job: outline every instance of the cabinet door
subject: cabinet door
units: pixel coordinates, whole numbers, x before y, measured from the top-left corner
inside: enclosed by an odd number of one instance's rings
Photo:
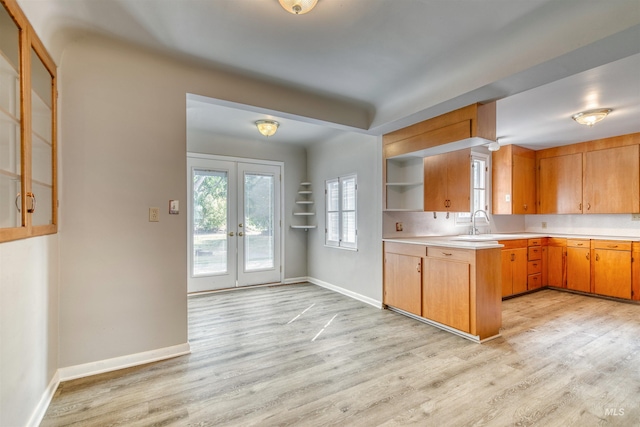
[[[512,267],[513,293],[516,294],[524,292],[527,290],[528,269],[527,248],[512,249],[513,257]]]
[[[447,153],[447,198],[449,201],[449,210],[455,212],[469,212],[471,208],[470,205],[471,179],[471,168],[470,149],[465,149]]]
[[[538,213],[547,214],[553,213],[562,214],[582,213],[582,153],[540,159],[539,164],[540,201]]]
[[[590,267],[590,248],[585,248],[567,247],[567,288],[569,289],[587,292],[591,292],[590,281],[591,274]]]
[[[15,238],[25,237],[26,214],[26,206],[24,182],[24,173],[22,165],[22,156],[23,148],[21,134],[22,113],[21,98],[21,74],[20,40],[22,36],[20,27],[13,19],[6,9],[0,3],[0,156],[0,228],[2,232],[2,237]]]
[[[612,250],[596,249],[594,252],[594,291],[596,294],[628,299],[631,299],[631,252]]]
[[[447,210],[447,158],[447,154],[424,157],[424,211],[436,211],[441,212]]]
[[[549,246],[548,249],[547,270],[548,276],[548,286],[561,288],[565,287],[565,283],[564,279],[565,275],[565,266],[566,248],[561,246]]]
[[[463,262],[448,261],[426,257],[424,261],[423,288],[422,301],[424,317],[466,332],[470,332],[470,264]]]
[[[512,265],[513,251],[509,249],[510,250],[501,250],[501,260],[502,282],[502,297],[510,296],[514,294],[513,289]]]
[[[518,155],[513,155],[513,187],[512,204],[513,214],[531,214],[536,213],[536,209],[535,202],[536,198],[535,175],[535,157],[526,157]]]
[[[629,213],[640,212],[640,150],[638,144],[629,146],[619,147],[609,149],[587,152],[585,156],[585,176],[583,213]]]
[[[421,288],[422,284],[421,277],[421,258],[416,256],[411,256],[392,253],[385,253],[384,280],[384,304],[400,309],[419,316],[421,315]]]

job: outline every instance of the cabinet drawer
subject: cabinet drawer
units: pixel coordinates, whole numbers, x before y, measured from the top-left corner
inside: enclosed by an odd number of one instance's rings
[[[529,261],[536,260],[540,260],[541,258],[542,251],[540,246],[533,246],[528,248],[528,259]]]
[[[590,240],[584,239],[567,239],[567,246],[570,247],[589,248],[590,246]]]
[[[528,246],[527,244],[527,240],[525,239],[517,239],[513,240],[500,240],[499,243],[503,245],[504,245],[503,249],[511,249],[524,248]]]
[[[534,239],[528,239],[528,246],[541,246],[542,244],[542,238],[538,238]]]
[[[593,240],[593,249],[607,249],[612,250],[631,251],[631,241],[617,241],[597,240]]]
[[[547,244],[548,246],[561,247],[567,246],[567,239],[563,238],[558,238],[550,237],[548,238],[547,239]]]
[[[542,272],[542,261],[540,260],[536,260],[532,261],[528,261],[528,267],[527,271],[529,276],[530,275],[540,273]]]
[[[537,289],[541,287],[542,285],[541,273],[536,273],[538,274],[533,274],[528,276],[527,288],[528,290]]]
[[[426,255],[426,246],[413,244],[390,242],[384,242],[384,251],[388,253],[394,253],[404,255],[415,256],[422,257]]]
[[[429,246],[431,247],[427,247],[427,257],[432,258],[444,259],[454,261],[460,261],[467,262],[471,263],[474,259],[474,251],[466,250],[456,249],[445,247],[433,247]]]

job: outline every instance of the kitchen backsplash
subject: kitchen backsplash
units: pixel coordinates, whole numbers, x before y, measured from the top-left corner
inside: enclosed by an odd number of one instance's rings
[[[522,232],[560,234],[569,234],[603,236],[621,236],[640,237],[640,221],[632,221],[632,214],[592,214],[588,215],[492,215],[489,228],[485,227],[479,227],[481,233],[507,233]],[[445,212],[438,212],[435,219],[432,212],[408,212],[388,211],[383,213],[383,238],[440,235],[450,235],[467,234],[470,230],[470,225],[456,225],[453,212],[447,220]],[[402,231],[396,231],[396,223],[402,223]]]

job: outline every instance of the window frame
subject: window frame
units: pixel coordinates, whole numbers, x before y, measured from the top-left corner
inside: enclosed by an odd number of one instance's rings
[[[485,165],[484,178],[485,184],[483,189],[485,193],[485,203],[484,210],[491,215],[491,161],[492,157],[490,153],[482,153],[472,151],[470,164],[469,166],[471,170],[470,177],[470,212],[460,212],[455,214],[455,225],[460,226],[472,226],[472,216],[475,209],[475,192],[476,188],[474,180],[475,175],[473,170],[475,161],[484,161]],[[489,223],[484,215],[476,215],[476,226],[489,226]]]
[[[358,193],[357,174],[353,173],[347,175],[343,175],[336,178],[327,179],[325,182],[325,246],[330,247],[357,251],[358,231],[357,223],[358,203],[357,191]],[[345,200],[344,187],[346,183],[353,180],[354,191],[352,203],[354,209],[347,209],[345,206]],[[353,225],[354,229],[353,241],[346,239],[346,234],[344,218],[344,213],[352,213],[354,220]],[[330,221],[329,218],[331,214],[338,216],[337,231],[338,240],[330,239],[329,226]],[[335,191],[329,188],[337,183],[338,192],[337,199],[337,209],[330,209],[333,205],[330,201],[330,192]]]

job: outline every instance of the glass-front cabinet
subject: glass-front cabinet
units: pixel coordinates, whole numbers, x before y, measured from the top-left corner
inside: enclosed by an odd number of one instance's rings
[[[55,65],[14,0],[0,0],[0,241],[8,241],[57,232],[56,143],[56,69]]]

